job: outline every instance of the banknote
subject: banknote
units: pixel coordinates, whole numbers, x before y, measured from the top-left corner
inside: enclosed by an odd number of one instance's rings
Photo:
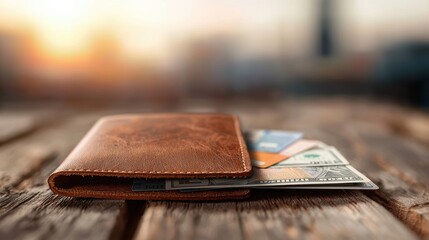
[[[345,165],[349,164],[348,162],[336,148],[332,147],[328,147],[324,148],[316,148],[308,150],[286,159],[278,163],[271,166],[270,168],[278,168],[298,166],[320,166],[341,165]]]
[[[278,190],[299,189],[308,189],[306,190],[314,189],[335,190],[375,190],[379,189],[379,187],[371,181],[370,182],[358,183],[333,184],[325,185],[302,185],[284,186],[280,186],[274,187],[270,186],[264,187],[251,187],[249,188],[256,189],[263,189]],[[204,189],[182,189],[178,191],[183,192],[190,192],[207,191],[212,189],[207,189],[202,188]]]
[[[371,181],[368,182],[358,183],[333,184],[325,185],[301,185],[289,186],[269,187],[254,187],[252,188],[263,189],[274,189],[272,190],[279,189],[324,189],[328,190],[330,189],[334,190],[338,189],[351,190],[376,190],[380,188],[377,185]]]
[[[219,179],[135,179],[132,188],[133,191],[159,191],[170,190],[193,189],[202,189],[258,187],[277,186],[306,185],[335,184],[369,182],[370,180],[348,164],[341,166],[330,166],[308,167],[271,168],[263,169],[255,168],[253,174],[250,178],[242,179],[237,178]]]
[[[157,179],[135,179],[132,186],[132,191],[154,191],[177,190],[184,192],[211,190],[218,188],[238,188],[242,187],[249,188],[288,189],[340,189],[375,190],[379,187],[351,166],[348,165],[344,166],[308,167],[283,168],[275,169],[255,169],[255,174],[249,179],[179,179],[175,180]],[[309,176],[311,177],[303,177],[303,175]]]
[[[299,132],[279,131],[275,130],[256,130],[245,133],[247,146],[250,150],[255,151],[265,152],[278,153],[291,144],[302,138],[303,134]]]
[[[272,168],[262,169],[255,168],[252,177],[245,179],[166,179],[165,190],[195,189],[202,188],[208,188],[212,189],[219,188],[237,188],[250,187],[273,186],[304,185],[332,184],[366,182],[371,181],[348,164],[341,166],[331,166],[309,167]]]

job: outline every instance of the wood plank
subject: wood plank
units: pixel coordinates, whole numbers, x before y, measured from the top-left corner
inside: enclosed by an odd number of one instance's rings
[[[5,110],[0,112],[0,145],[5,144],[12,141],[20,138],[32,133],[39,128],[48,121],[47,112],[45,111],[27,111]],[[54,111],[49,115],[57,115],[58,113]]]
[[[123,231],[123,229],[115,229],[118,219],[122,218],[121,208],[124,209],[124,201],[85,199],[76,199],[54,195],[51,191],[45,188],[43,191],[34,191],[5,194],[0,195],[0,239],[7,239],[103,239],[108,239],[115,234],[115,231]]]
[[[349,140],[343,139],[343,144],[351,144],[352,150],[347,152],[355,166],[366,174],[380,186],[380,191],[375,192],[371,197],[387,208],[421,236],[425,237],[429,237],[429,198],[428,187],[429,179],[427,174],[429,171],[429,151],[418,142],[414,142],[385,132],[381,132],[372,127],[367,124],[362,124],[352,127],[340,128],[340,131],[344,133]]]
[[[428,113],[424,113],[412,111],[403,111],[399,117],[391,120],[390,125],[394,131],[396,133],[409,138],[414,139],[419,141],[429,147],[429,117]]]
[[[7,108],[5,108],[0,111],[0,145],[13,141],[26,136],[45,126],[49,125],[53,122],[58,121],[61,117],[65,115],[64,109],[54,108],[34,108],[28,107],[10,106]]]
[[[85,133],[95,120],[96,116],[80,117],[63,121],[59,120],[53,125],[17,141],[12,142],[6,145],[0,146],[0,172],[0,188],[4,190],[18,186],[24,180],[30,177],[39,170],[46,170],[50,171],[61,162]],[[45,169],[45,165],[50,163],[53,167]],[[47,175],[39,178],[45,182]]]
[[[316,191],[295,190],[281,191],[260,191],[254,191],[252,198],[248,200],[232,202],[149,202],[135,239],[143,240],[150,239],[345,239],[416,239],[416,236],[379,204],[357,191]]]
[[[12,140],[20,137],[30,133],[36,129],[36,122],[33,117],[23,116],[15,116],[7,115],[5,116],[0,116],[0,145]]]

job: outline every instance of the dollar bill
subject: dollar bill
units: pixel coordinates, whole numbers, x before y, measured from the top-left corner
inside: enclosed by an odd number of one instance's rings
[[[165,190],[196,189],[203,188],[207,189],[224,188],[244,188],[251,187],[274,186],[305,185],[334,184],[367,182],[371,181],[355,169],[347,164],[343,166],[304,167],[282,168],[254,169],[254,174],[249,178],[245,179],[167,179],[165,185]]]
[[[349,190],[376,190],[380,188],[376,185],[376,184],[371,181],[368,182],[358,183],[334,184],[324,185],[303,185],[289,186],[269,187],[254,187],[252,188],[263,189],[313,189],[317,189],[336,190],[340,189]]]
[[[253,188],[276,189],[344,189],[367,190],[375,190],[379,187],[355,169],[349,165],[347,166],[315,167],[307,167],[285,168],[286,172],[280,168],[273,171],[266,171],[269,169],[257,169],[256,172],[263,172],[261,173],[256,173],[249,179],[179,179],[175,180],[157,179],[135,179],[132,186],[132,191],[155,191],[178,190],[184,192],[188,192],[210,190],[220,188]],[[302,178],[302,173],[313,176],[311,178]],[[278,173],[290,176],[275,177]]]
[[[345,165],[349,164],[349,163],[336,148],[332,147],[327,147],[325,148],[316,148],[305,151],[306,152],[299,153],[285,160],[271,166],[269,168],[279,168],[301,166],[299,167],[310,166],[320,166],[341,165]],[[253,160],[251,164],[255,164]]]
[[[379,189],[379,187],[371,181],[370,182],[358,183],[333,184],[325,185],[300,185],[288,186],[284,186],[270,187],[272,186],[264,187],[251,187],[249,188],[256,189],[265,189],[278,190],[299,189],[308,190],[313,189],[318,190],[316,189],[327,190],[375,190]],[[181,189],[180,192],[190,192],[207,191],[212,189]]]

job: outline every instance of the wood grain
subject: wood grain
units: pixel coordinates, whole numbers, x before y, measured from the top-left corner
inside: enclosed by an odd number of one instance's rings
[[[29,115],[25,116],[21,115],[14,115],[7,113],[2,113],[0,116],[0,145],[13,140],[30,133],[37,128],[37,122],[33,115]]]
[[[351,138],[348,143],[355,148],[354,154],[349,152],[351,156],[359,156],[360,161],[355,161],[354,165],[364,172],[379,185],[381,190],[374,193],[371,197],[386,207],[400,219],[420,235],[425,237],[429,236],[429,197],[428,188],[429,150],[421,145],[419,142],[415,142],[390,134],[381,132],[364,125],[360,127],[356,127],[343,130]]]
[[[0,197],[0,238],[3,239],[107,239],[114,233],[116,222],[121,216],[121,210],[124,205],[124,201],[103,200],[81,199],[75,199],[57,196],[45,188],[42,190],[16,193],[2,194]]]
[[[53,165],[58,165],[71,150],[92,124],[97,119],[93,116],[87,116],[85,117],[71,118],[61,121],[59,118],[57,122],[21,139],[0,147],[0,174],[0,188],[4,190],[10,189],[18,186],[21,182],[35,174],[35,172],[46,170],[50,171],[53,169],[48,167],[50,162]],[[47,175],[39,178],[45,183]],[[33,184],[37,183],[34,179]]]
[[[290,191],[261,191],[255,191],[251,199],[237,202],[205,202],[201,203],[183,202],[149,202],[135,239],[287,239],[416,239],[415,235],[404,226],[384,208],[359,192],[349,191]]]

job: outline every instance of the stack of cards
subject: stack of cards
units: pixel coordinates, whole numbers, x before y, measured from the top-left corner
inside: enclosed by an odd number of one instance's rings
[[[176,190],[184,192],[230,188],[264,188],[287,189],[351,189],[372,190],[379,189],[374,183],[354,168],[348,162],[335,147],[326,144],[316,140],[303,139],[303,134],[299,132],[280,131],[270,130],[256,130],[245,133],[246,141],[254,168],[252,177],[241,179],[168,179],[158,180],[138,179],[134,180],[132,191],[155,191]]]

